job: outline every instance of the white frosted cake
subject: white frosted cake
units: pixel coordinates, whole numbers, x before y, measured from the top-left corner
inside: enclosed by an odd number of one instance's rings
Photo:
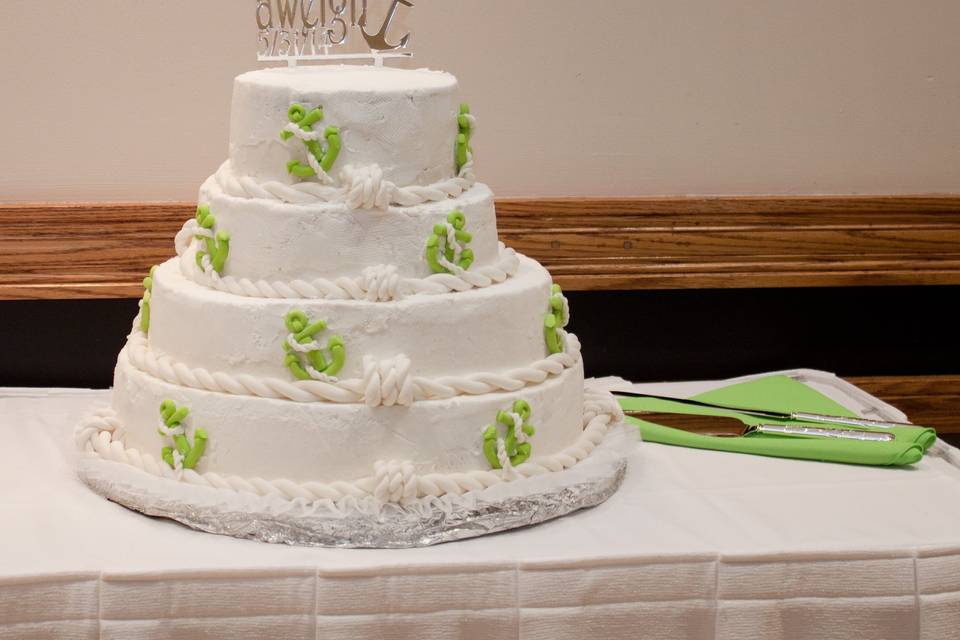
[[[568,469],[588,458],[618,418],[616,405],[606,393],[585,393],[580,344],[566,331],[567,302],[545,268],[499,243],[492,190],[476,180],[472,144],[477,122],[459,99],[457,79],[444,72],[363,66],[324,66],[259,70],[239,76],[234,83],[229,158],[200,189],[198,212],[176,237],[176,257],[150,271],[140,314],[116,365],[113,406],[84,421],[76,436],[88,454],[172,481],[233,492],[315,500],[353,497],[403,505],[427,498],[463,494]]]

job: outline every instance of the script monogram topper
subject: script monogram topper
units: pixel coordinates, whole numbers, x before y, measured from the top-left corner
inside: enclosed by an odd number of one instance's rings
[[[396,40],[390,33],[390,28],[400,6],[413,7],[413,3],[408,0],[391,0],[382,21],[378,23],[369,10],[367,0],[255,0],[259,42],[258,59],[263,61],[282,60],[294,64],[298,60],[313,60],[363,58],[408,57],[411,53],[398,51],[407,47],[410,37],[409,32]],[[368,53],[339,53],[355,39],[363,39]]]

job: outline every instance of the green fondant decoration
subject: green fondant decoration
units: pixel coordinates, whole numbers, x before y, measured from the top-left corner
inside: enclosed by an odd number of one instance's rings
[[[460,107],[460,112],[458,116],[458,128],[459,132],[457,138],[455,151],[457,170],[458,174],[464,165],[468,162],[468,153],[472,155],[473,151],[471,144],[472,132],[472,126],[469,118],[467,117],[470,113],[470,109],[468,103],[462,103]]]
[[[197,428],[194,433],[193,444],[189,443],[186,434],[180,434],[172,436],[176,450],[183,456],[182,465],[184,469],[194,469],[206,450],[208,435],[205,429]],[[162,420],[165,426],[171,429],[181,427],[183,422],[189,414],[189,409],[185,407],[178,408],[172,400],[164,400],[159,407]],[[164,447],[161,452],[161,457],[171,468],[175,468],[174,453],[174,447]],[[157,430],[162,435],[166,435],[161,431]]]
[[[334,376],[341,371],[345,363],[346,355],[344,341],[340,335],[332,335],[327,342],[327,349],[329,356],[325,355],[322,349],[314,349],[305,354],[310,367],[323,375]],[[285,326],[293,335],[296,342],[300,344],[306,344],[314,340],[317,334],[327,329],[327,324],[322,320],[311,323],[305,312],[295,310],[288,313],[285,319]],[[301,358],[302,353],[297,351],[288,343],[284,341],[285,365],[298,380],[309,380],[313,378]]]
[[[561,287],[555,284],[551,287],[551,295],[549,301],[549,305],[550,309],[544,319],[544,335],[548,349],[551,354],[560,353],[564,351],[564,346],[560,331],[568,323],[569,319],[567,309]]]
[[[441,251],[447,262],[458,265],[461,269],[469,269],[475,259],[474,252],[466,246],[472,241],[472,235],[464,230],[466,219],[462,211],[456,210],[448,215],[447,220],[454,230],[454,235],[457,241],[463,248],[458,258],[454,247],[447,242],[447,227],[443,224],[434,225],[433,234],[428,238],[426,246],[426,258],[429,266],[434,273],[450,273],[450,271],[440,263],[439,258]]]
[[[340,153],[342,145],[338,127],[328,125],[324,131],[324,138],[326,142],[326,148],[317,140],[303,140],[304,144],[308,151],[317,161],[324,172],[329,172]],[[288,120],[304,131],[312,132],[314,124],[323,120],[324,116],[322,108],[318,107],[309,112],[300,104],[294,103],[288,110]],[[300,178],[309,178],[317,174],[309,164],[304,164],[294,160],[287,163],[288,172]],[[287,130],[283,130],[280,135],[283,140],[289,140],[294,134]]]
[[[209,255],[212,267],[217,273],[221,273],[229,254],[230,235],[225,230],[215,231],[214,237],[197,236],[204,244],[205,250],[198,251],[196,255],[197,265],[202,267],[202,260],[205,255]],[[216,218],[211,212],[208,205],[200,205],[197,210],[196,219],[201,228],[213,230],[216,224]]]
[[[143,281],[144,290],[145,289],[141,304],[140,323],[140,329],[144,334],[148,334],[150,323],[150,307],[152,296],[152,285],[157,267],[155,264],[150,270],[149,274]]]
[[[492,468],[498,469],[502,468],[497,452],[498,426],[503,425],[506,429],[506,435],[504,441],[504,449],[512,465],[516,466],[526,461],[532,453],[532,446],[530,442],[518,443],[513,426],[513,421],[508,412],[502,410],[497,413],[496,422],[487,426],[483,434],[483,449],[485,457]],[[527,436],[532,437],[535,433],[535,428],[527,423],[531,413],[530,405],[526,401],[516,400],[512,407],[512,412],[518,414],[522,420],[521,429]]]

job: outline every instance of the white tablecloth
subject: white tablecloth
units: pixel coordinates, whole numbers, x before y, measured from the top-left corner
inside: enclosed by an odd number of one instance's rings
[[[591,639],[596,638],[687,638],[946,639],[960,636],[960,452],[941,443],[914,469],[869,468],[708,452],[650,444],[638,445],[623,489],[602,506],[529,529],[423,549],[405,550],[337,550],[276,546],[195,532],[172,522],[146,518],[93,495],[73,474],[72,426],[80,415],[109,397],[106,391],[0,389],[0,638],[469,638]],[[825,374],[794,372],[849,406],[867,414],[899,417],[891,408]],[[659,392],[691,394],[713,386],[709,382],[642,386]]]

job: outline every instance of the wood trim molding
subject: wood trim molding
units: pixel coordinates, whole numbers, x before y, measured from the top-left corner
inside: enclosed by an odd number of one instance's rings
[[[876,196],[565,199],[498,200],[500,237],[510,246],[542,262],[566,289],[729,288],[960,284],[960,195],[956,196]],[[173,236],[196,206],[188,203],[0,204],[0,299],[139,297],[143,290],[140,283],[149,267],[173,255]]]
[[[645,198],[641,199],[506,201],[498,204],[501,232],[510,245],[541,260],[560,282],[575,289],[813,287],[832,286],[960,284],[960,197],[832,197]]]
[[[853,384],[903,411],[909,418],[911,422],[936,429],[938,434],[960,436],[960,420],[957,408],[960,404],[960,376],[896,376],[852,377],[846,379]]]

